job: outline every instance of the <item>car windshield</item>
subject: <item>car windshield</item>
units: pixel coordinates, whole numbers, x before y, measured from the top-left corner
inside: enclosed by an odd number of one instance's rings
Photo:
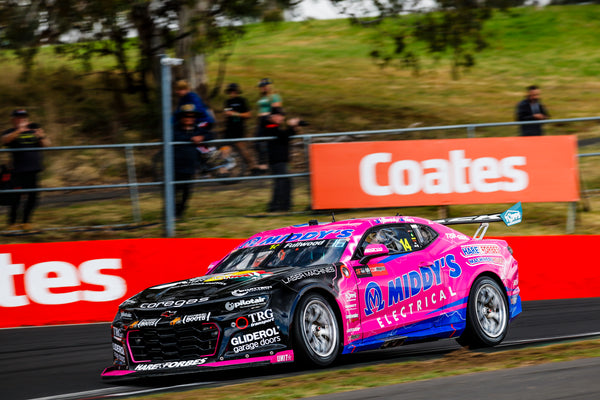
[[[212,273],[220,273],[250,270],[275,268],[284,266],[301,267],[307,267],[316,265],[327,264],[338,262],[348,243],[347,239],[331,239],[327,240],[305,241],[286,243],[275,245],[261,246],[239,249],[228,255],[218,266]]]

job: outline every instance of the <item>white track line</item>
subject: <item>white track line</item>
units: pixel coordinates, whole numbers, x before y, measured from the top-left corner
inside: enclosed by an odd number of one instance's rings
[[[64,400],[77,399],[94,398],[97,396],[102,396],[102,398],[129,396],[141,394],[190,387],[192,386],[197,387],[205,385],[209,385],[216,382],[195,382],[197,383],[181,384],[182,385],[166,386],[157,388],[143,389],[127,386],[113,388],[99,389],[87,391],[77,392],[44,397],[33,398],[28,400]]]
[[[190,387],[197,387],[212,384],[216,382],[197,382],[193,383],[185,384],[140,390],[134,387],[129,386],[125,386],[113,388],[99,389],[52,396],[34,398],[28,400],[66,400],[83,399],[98,396],[105,398],[129,396],[169,390]],[[520,340],[501,343],[498,347],[505,347],[515,345],[548,341],[557,340],[565,340],[589,337],[600,336],[600,332],[591,332],[591,333],[542,338]]]

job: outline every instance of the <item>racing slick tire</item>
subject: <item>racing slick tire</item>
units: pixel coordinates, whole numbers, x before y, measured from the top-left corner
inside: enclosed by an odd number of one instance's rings
[[[327,300],[319,294],[314,293],[306,296],[301,299],[296,309],[293,327],[294,351],[296,360],[303,364],[307,364],[315,366],[324,367],[333,363],[341,351],[341,339],[338,322],[334,311]]]
[[[491,347],[500,344],[507,334],[509,318],[508,304],[506,296],[504,292],[496,281],[488,277],[484,276],[478,278],[474,283],[470,291],[467,310],[466,328],[464,332],[457,340],[459,344],[472,348]]]

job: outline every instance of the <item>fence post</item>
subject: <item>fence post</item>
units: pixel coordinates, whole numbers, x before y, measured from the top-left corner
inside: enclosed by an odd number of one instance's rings
[[[566,234],[570,234],[574,233],[575,229],[576,222],[577,204],[576,202],[569,202],[568,205],[567,221],[566,226]]]
[[[467,134],[468,138],[474,138],[475,136],[475,126],[471,125],[470,124],[467,128]]]
[[[172,130],[171,111],[171,66],[175,65],[179,65],[184,61],[181,59],[169,58],[165,55],[161,55],[161,78],[163,137],[164,192],[165,222],[165,233],[166,237],[174,237],[175,233],[175,205],[174,186],[173,181],[174,177],[173,168]]]
[[[135,223],[141,223],[141,215],[139,203],[139,194],[138,190],[136,173],[135,162],[132,146],[128,146],[125,148],[128,178],[128,182],[133,185],[129,187],[130,197],[132,205],[132,209],[133,217]]]
[[[311,188],[310,165],[310,151],[311,137],[306,135],[303,139],[304,149],[305,153],[305,157],[307,165],[307,171],[309,172],[308,179],[308,209],[312,211],[312,203]]]

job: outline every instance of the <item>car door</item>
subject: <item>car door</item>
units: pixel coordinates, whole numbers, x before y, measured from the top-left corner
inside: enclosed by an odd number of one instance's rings
[[[358,279],[361,323],[363,330],[363,338],[400,336],[404,333],[429,328],[435,324],[435,319],[428,319],[428,314],[438,306],[440,302],[431,303],[429,293],[434,285],[441,284],[441,274],[429,267],[431,263],[427,256],[422,239],[410,224],[383,224],[374,227],[365,233],[352,259],[352,266]],[[360,262],[363,250],[369,243],[378,243],[385,244],[389,251],[388,255],[373,258],[364,264]]]

